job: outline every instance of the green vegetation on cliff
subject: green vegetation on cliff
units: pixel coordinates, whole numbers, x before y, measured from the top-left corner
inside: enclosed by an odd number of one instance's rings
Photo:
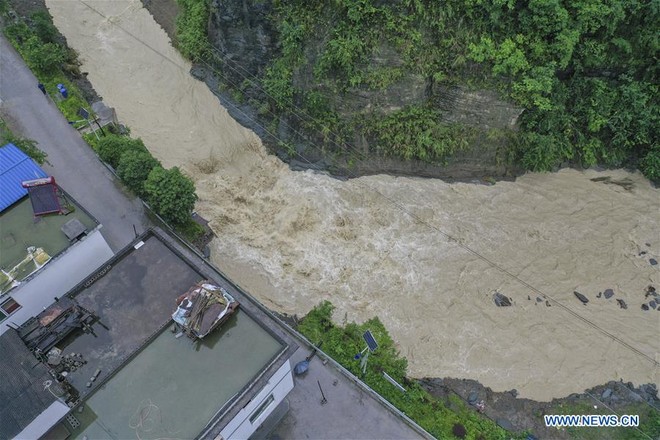
[[[210,48],[206,32],[209,14],[208,0],[175,0],[182,12],[177,16],[176,23],[177,46],[183,55],[194,61],[197,61],[208,57]]]
[[[659,124],[657,73],[659,9],[656,3],[643,1],[479,0],[381,2],[369,0],[339,0],[324,8],[313,2],[276,2],[277,20],[283,55],[272,63],[275,67],[285,59],[290,69],[312,62],[316,81],[331,83],[337,92],[353,88],[386,88],[404,72],[418,74],[437,84],[469,84],[473,86],[498,88],[525,109],[517,139],[517,161],[529,170],[548,170],[566,161],[588,166],[599,164],[616,167],[641,161],[643,171],[651,178],[657,178],[657,128]],[[408,158],[436,160],[452,153],[456,148],[437,148],[451,138],[459,140],[465,135],[459,131],[419,129],[417,125],[398,122],[394,136],[387,129],[378,143],[386,152]],[[393,49],[400,57],[401,65],[396,68],[378,69],[376,60],[383,49]],[[282,85],[287,77],[278,77],[280,95],[292,96],[304,92],[289,81],[290,91]],[[311,44],[317,45],[318,57],[308,55]],[[270,69],[265,80],[272,81],[278,69]],[[382,133],[383,123],[378,122],[369,129]],[[318,39],[319,30],[326,38]],[[334,18],[324,25],[329,15]]]
[[[440,163],[473,143],[476,138],[444,116],[447,110],[439,105],[441,90],[456,86],[469,90],[493,90],[524,110],[518,121],[519,130],[508,134],[506,157],[525,169],[543,171],[565,164],[639,167],[650,179],[658,180],[658,86],[657,79],[659,9],[657,2],[637,0],[452,0],[445,2],[414,0],[391,2],[371,0],[336,0],[332,2],[284,1],[265,2],[270,26],[276,30],[276,53],[257,78],[262,100],[268,100],[271,113],[294,118],[312,141],[325,147],[351,148],[355,140],[365,136],[371,149],[385,155]],[[370,99],[406,94],[416,80],[425,92],[403,106]],[[350,107],[357,95],[369,102]],[[181,23],[192,23],[192,18],[181,19]],[[225,0],[219,8],[235,3]]]

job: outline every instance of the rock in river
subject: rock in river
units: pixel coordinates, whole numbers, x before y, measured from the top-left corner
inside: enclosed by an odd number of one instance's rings
[[[511,300],[511,299],[502,294],[496,291],[493,297],[495,304],[499,307],[503,307],[510,306],[512,305]]]
[[[585,305],[589,302],[588,298],[584,295],[576,291],[574,291],[574,295]]]

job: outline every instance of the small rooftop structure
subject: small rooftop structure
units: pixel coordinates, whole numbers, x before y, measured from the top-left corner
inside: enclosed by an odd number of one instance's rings
[[[28,194],[27,189],[22,186],[22,182],[30,180],[48,177],[46,173],[28,156],[13,144],[10,143],[0,148],[0,213]]]
[[[60,202],[60,195],[54,177],[49,177],[24,181],[20,185],[28,190],[28,193],[35,217],[53,213],[63,214],[64,211]]]

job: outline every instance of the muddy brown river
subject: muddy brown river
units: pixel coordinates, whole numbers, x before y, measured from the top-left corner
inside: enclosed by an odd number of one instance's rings
[[[165,166],[179,166],[195,180],[200,199],[196,209],[209,220],[218,238],[212,242],[212,261],[274,311],[302,315],[324,299],[337,305],[336,320],[363,320],[379,315],[408,359],[411,376],[474,378],[497,391],[517,389],[522,396],[545,401],[613,380],[658,384],[660,310],[641,311],[646,286],[660,287],[660,266],[651,266],[649,258],[660,260],[660,194],[640,174],[617,170],[604,172],[565,170],[550,174],[527,174],[514,181],[489,186],[377,175],[343,182],[315,172],[294,172],[266,152],[257,136],[234,121],[205,85],[188,74],[190,66],[170,44],[169,38],[138,1],[46,0],[56,25],[79,55],[95,89]],[[512,299],[512,307],[496,307],[491,296],[497,290]],[[591,299],[586,307],[573,295],[575,289]],[[608,300],[595,296],[610,287],[615,296]],[[547,303],[530,286],[550,296]],[[629,307],[621,310],[615,299],[623,299]],[[458,241],[449,240],[440,230]]]

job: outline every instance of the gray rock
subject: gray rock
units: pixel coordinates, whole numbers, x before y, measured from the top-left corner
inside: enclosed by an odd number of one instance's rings
[[[611,289],[606,289],[603,293],[603,294],[606,299],[612,298],[610,297],[614,296],[614,291]]]
[[[649,261],[649,263],[653,266],[654,266],[658,264],[657,260],[656,260],[652,258]]]
[[[602,399],[608,399],[612,394],[613,390],[609,388],[605,389],[607,390],[604,390],[601,396]]]
[[[468,399],[468,403],[472,405],[473,405],[477,402],[478,398],[478,393],[475,391],[473,391],[469,393]]]
[[[514,427],[512,423],[507,419],[501,418],[497,418],[496,421],[497,425],[504,429],[508,431],[514,431]]]
[[[641,307],[642,310],[647,311],[649,310],[649,306],[646,304],[642,304]]]
[[[507,307],[512,305],[510,298],[509,298],[502,294],[496,291],[493,297],[495,304],[499,307]]]
[[[649,307],[653,309],[655,309],[657,304],[657,301],[654,299],[649,302]]]
[[[585,305],[589,302],[588,298],[580,292],[574,291],[574,295]]]
[[[536,297],[536,302],[543,302],[543,299],[539,297]]]
[[[620,308],[625,309],[627,309],[627,305],[624,300],[620,299],[617,299],[617,303],[619,304]]]

